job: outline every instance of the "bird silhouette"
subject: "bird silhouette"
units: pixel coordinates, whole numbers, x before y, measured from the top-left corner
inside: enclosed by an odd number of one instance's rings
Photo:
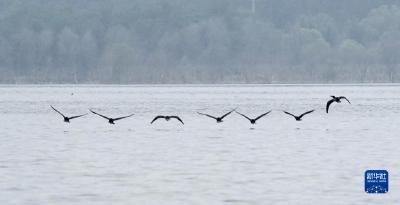
[[[303,116],[304,116],[310,113],[314,112],[314,110],[309,110],[311,111],[308,111],[304,113],[299,116],[294,115],[288,112],[284,111],[283,112],[294,117],[296,121],[301,121]]]
[[[249,120],[251,124],[255,124],[257,120],[258,120],[271,112],[272,111],[269,111],[265,113],[264,113],[257,117],[253,119],[248,117],[248,116],[245,115],[236,111],[235,112]]]
[[[110,118],[101,114],[98,113],[92,110],[90,110],[92,113],[102,117],[106,119],[107,119],[110,124],[115,124],[115,121],[130,117],[134,115],[135,114],[133,114],[126,116],[115,118]]]
[[[232,112],[236,110],[237,109],[234,109],[229,112],[225,114],[220,117],[216,117],[208,114],[197,112],[198,114],[202,115],[215,119],[217,123],[219,123],[223,122],[223,119],[227,116],[231,114]]]
[[[81,117],[87,115],[87,113],[82,115],[73,116],[69,117],[66,116],[62,113],[52,106],[50,105],[51,108],[62,116],[64,120],[64,122],[69,123],[70,123],[70,120],[73,119]]]
[[[345,99],[349,104],[351,104],[349,100],[344,96],[337,97],[335,96],[330,96],[333,98],[329,100],[326,105],[326,113],[328,113],[330,105],[334,102],[339,103],[341,103],[341,99]]]
[[[168,121],[172,118],[174,118],[181,122],[183,124],[185,123],[177,116],[165,116],[159,115],[155,117],[151,122],[152,125],[153,123],[153,122],[161,118],[163,118],[167,121]]]

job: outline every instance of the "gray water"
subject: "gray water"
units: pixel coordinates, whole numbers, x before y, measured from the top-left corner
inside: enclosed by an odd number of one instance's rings
[[[0,127],[0,204],[108,204],[319,204],[400,204],[400,148],[400,86],[385,86],[0,86],[0,115],[2,119]],[[368,169],[385,169],[389,171],[389,193],[380,195],[364,193],[364,172]],[[52,105],[68,115],[88,113],[88,107],[113,118],[133,113],[133,117],[119,121],[114,125],[110,125],[103,119],[92,114],[64,123],[59,115],[48,106]],[[196,111],[219,115],[237,107],[239,111],[254,117],[269,110],[273,111],[253,126],[243,117],[235,113],[227,117],[224,123],[218,124],[213,119],[198,115]],[[325,105],[330,95],[346,95],[352,103],[333,104],[329,114],[325,114]],[[159,114],[175,114],[183,118],[185,126],[174,120],[169,121],[159,120],[150,125],[152,118]],[[316,109],[315,113],[305,116],[300,123],[284,113],[282,109],[298,114],[311,109]]]

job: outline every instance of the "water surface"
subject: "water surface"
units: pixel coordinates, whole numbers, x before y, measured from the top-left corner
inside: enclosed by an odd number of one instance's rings
[[[0,204],[231,204],[400,204],[400,170],[400,125],[400,86],[358,86],[347,86],[4,86],[0,87],[0,115],[2,119],[0,127]],[[390,172],[389,193],[384,195],[371,195],[364,193],[364,172],[368,169],[386,169]],[[61,117],[48,106],[52,105],[69,115],[88,113],[88,107],[113,117],[136,113],[132,118],[118,121],[116,125],[110,125],[103,119],[93,114],[74,120],[69,124],[63,122]],[[244,118],[236,114],[227,117],[224,123],[217,124],[212,119],[196,114],[197,111],[220,115],[236,107],[241,112],[254,117],[268,110],[273,110],[271,114],[260,120],[253,126]],[[331,94],[348,96],[352,103],[333,104],[329,116],[325,112],[325,104]],[[166,122],[160,120],[151,125],[150,121],[158,114],[175,114],[181,116],[186,125],[173,120]],[[311,109],[317,110],[299,122],[282,113],[282,109],[298,114]]]

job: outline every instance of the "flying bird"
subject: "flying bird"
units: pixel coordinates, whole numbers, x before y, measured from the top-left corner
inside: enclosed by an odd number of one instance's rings
[[[163,118],[167,121],[168,121],[172,118],[174,118],[181,122],[183,124],[185,123],[181,120],[182,119],[177,116],[166,116],[158,115],[160,116],[156,116],[151,122],[151,124],[154,124],[152,123],[158,119]]]
[[[309,110],[311,111],[308,111],[304,113],[299,116],[294,115],[288,112],[284,111],[283,112],[294,117],[296,121],[301,121],[303,116],[304,116],[310,113],[314,112],[314,110]]]
[[[331,99],[327,102],[326,109],[326,113],[328,113],[330,105],[334,102],[341,103],[341,99],[345,99],[349,104],[351,104],[349,100],[344,96],[337,97],[335,96],[330,96],[333,98]]]
[[[263,117],[271,112],[272,111],[269,111],[253,119],[250,118],[243,114],[236,111],[235,112],[237,113],[249,120],[251,124],[256,124],[256,121]]]
[[[219,123],[223,122],[223,119],[237,109],[234,109],[229,112],[220,117],[215,117],[211,115],[198,112],[197,113],[201,115],[202,115],[215,119],[217,123]]]
[[[51,108],[58,113],[64,118],[64,122],[69,123],[70,123],[70,120],[73,119],[81,117],[87,115],[87,113],[82,115],[80,115],[69,117],[66,116],[52,106],[50,105]]]
[[[133,114],[126,116],[115,118],[110,118],[108,117],[95,112],[96,111],[90,110],[92,113],[102,117],[106,119],[107,119],[110,124],[115,124],[114,122],[118,120],[119,120],[133,116],[135,114]]]

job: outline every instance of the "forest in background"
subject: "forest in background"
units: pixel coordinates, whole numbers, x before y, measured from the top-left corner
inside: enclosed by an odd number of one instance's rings
[[[254,8],[251,0],[84,0],[0,0],[0,83],[187,83],[363,83],[400,82],[400,4],[397,0],[255,0]]]

